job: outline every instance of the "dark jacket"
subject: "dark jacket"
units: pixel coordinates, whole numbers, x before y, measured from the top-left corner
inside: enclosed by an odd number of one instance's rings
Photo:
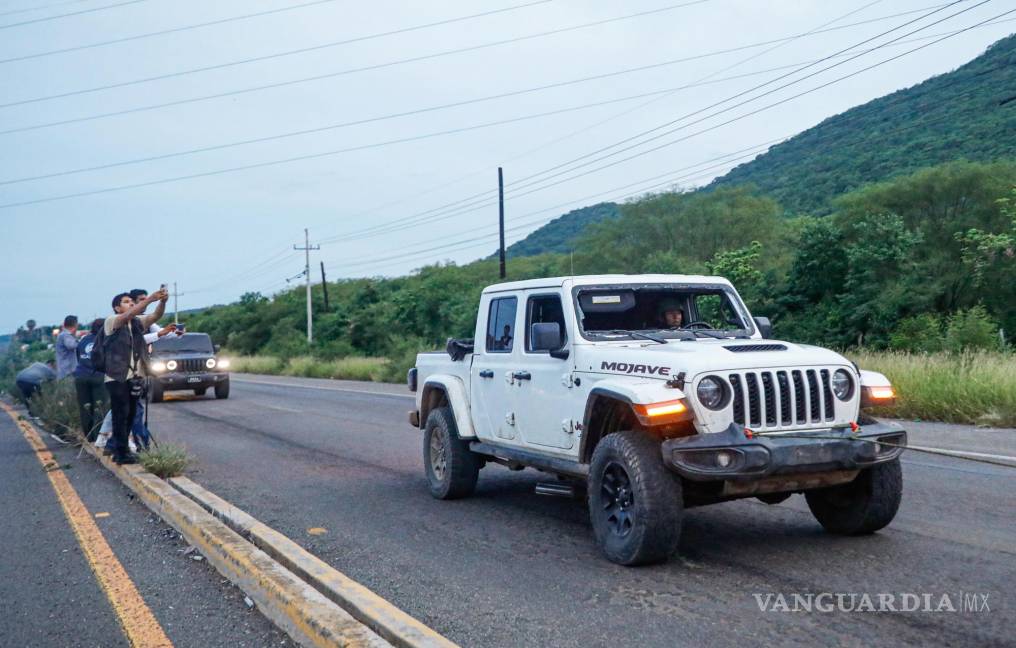
[[[130,368],[131,348],[133,342],[133,347],[135,363],[135,373],[139,375],[147,371],[148,356],[147,349],[143,339],[144,331],[139,318],[133,318],[130,323],[131,331],[129,332],[127,326],[122,326],[106,339],[104,348],[105,352],[105,374],[117,381],[125,381]]]

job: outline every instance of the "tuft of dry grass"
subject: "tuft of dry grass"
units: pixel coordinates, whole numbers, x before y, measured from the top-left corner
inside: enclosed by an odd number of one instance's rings
[[[163,443],[157,447],[153,447],[148,450],[138,453],[139,462],[145,470],[161,478],[166,479],[182,475],[191,460],[186,450],[183,446],[167,443]]]

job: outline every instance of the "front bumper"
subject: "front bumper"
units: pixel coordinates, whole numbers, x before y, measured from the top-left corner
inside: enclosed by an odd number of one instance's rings
[[[906,432],[896,424],[877,422],[857,428],[857,432],[851,432],[850,428],[836,428],[788,432],[791,436],[755,436],[747,439],[744,429],[734,423],[722,432],[670,439],[661,443],[664,463],[684,478],[694,481],[748,481],[783,475],[808,474],[855,470],[896,459],[904,449],[871,442],[879,440],[903,447],[907,442]]]
[[[185,373],[167,372],[151,377],[166,391],[199,389],[213,387],[217,384],[228,380],[230,374],[223,372]]]

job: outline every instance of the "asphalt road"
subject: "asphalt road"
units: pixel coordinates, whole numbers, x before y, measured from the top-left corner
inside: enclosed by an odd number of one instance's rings
[[[402,386],[235,375],[229,401],[183,396],[151,408],[152,427],[159,439],[184,443],[196,458],[194,479],[304,545],[309,550],[463,646],[658,646],[887,645],[1012,646],[1016,621],[1016,469],[910,453],[904,456],[904,499],[895,523],[875,536],[844,538],[824,534],[798,495],[775,507],[750,499],[688,511],[679,556],[666,565],[629,569],[606,562],[595,547],[583,501],[534,495],[537,471],[514,473],[495,465],[483,469],[475,497],[455,502],[435,501],[427,492],[422,469],[421,434],[408,426],[405,414],[412,404]],[[824,593],[933,595],[986,594],[988,610],[976,612],[762,612],[754,595]],[[909,424],[913,444],[1016,456],[1016,430],[981,431],[960,426]],[[313,526],[327,529],[321,536],[307,533]]]
[[[34,451],[8,415],[0,410],[0,631],[0,646],[14,648],[112,648],[130,645],[110,604],[99,585]],[[206,561],[193,559],[201,554],[188,553],[188,543],[152,513],[106,469],[88,455],[58,444],[44,433],[43,438],[121,564],[175,647],[214,648],[293,646],[292,640],[254,609],[246,607],[243,593],[224,579]]]

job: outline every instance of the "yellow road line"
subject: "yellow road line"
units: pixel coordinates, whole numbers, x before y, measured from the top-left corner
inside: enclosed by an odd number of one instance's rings
[[[110,547],[73,487],[32,424],[27,421],[19,420],[15,411],[4,403],[0,402],[1,406],[20,429],[25,438],[35,451],[36,455],[43,467],[92,570],[111,604],[131,646],[138,648],[172,648],[172,644],[159,623]]]

